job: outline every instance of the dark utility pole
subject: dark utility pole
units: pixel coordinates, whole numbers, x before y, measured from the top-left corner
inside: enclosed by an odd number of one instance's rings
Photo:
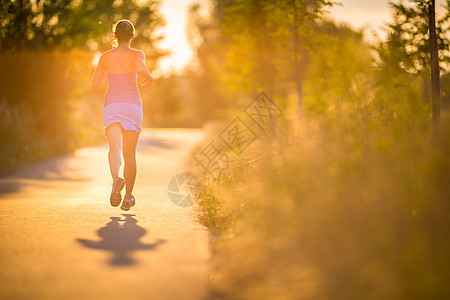
[[[433,122],[436,127],[439,123],[440,119],[440,72],[438,54],[437,42],[435,20],[435,0],[430,0],[428,4],[429,14],[429,29],[430,43],[431,65],[431,70],[432,92],[432,102]]]

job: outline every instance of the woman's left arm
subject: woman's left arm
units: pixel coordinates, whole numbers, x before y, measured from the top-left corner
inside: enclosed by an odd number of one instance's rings
[[[94,76],[92,80],[92,87],[95,88],[96,88],[102,85],[107,81],[107,77],[106,70],[103,66],[103,55],[102,55],[99,60],[98,65],[94,74]]]

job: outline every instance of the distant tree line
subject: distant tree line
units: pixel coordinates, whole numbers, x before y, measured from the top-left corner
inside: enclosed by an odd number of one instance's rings
[[[137,33],[134,43],[145,50],[155,58],[163,54],[154,44],[163,36],[154,36],[155,31],[164,24],[164,20],[158,12],[159,6],[159,1],[150,1],[139,3],[135,0],[82,0],[78,1],[64,0],[46,1],[39,0],[35,1],[3,1],[0,14],[2,18],[0,37],[0,51],[35,50],[41,51],[52,49],[66,50],[75,48],[86,49],[97,49],[104,50],[111,46],[112,38],[112,25],[118,20],[123,18],[130,19],[135,26]]]
[[[358,97],[355,91],[369,81],[376,92],[392,90],[392,97],[396,98],[398,88],[419,92],[422,101],[428,102],[430,97],[430,60],[427,1],[389,1],[394,20],[387,24],[387,39],[369,43],[365,42],[363,32],[354,30],[343,24],[336,24],[326,15],[326,9],[338,3],[338,1],[312,0],[232,0],[222,1],[212,0],[213,11],[210,18],[205,18],[199,13],[200,5],[191,6],[191,39],[197,47],[197,55],[204,78],[217,83],[209,86],[211,94],[216,92],[225,98],[221,102],[228,103],[237,97],[230,90],[252,91],[263,89],[283,99],[293,91],[297,94],[299,108],[302,109],[304,95],[313,93],[315,100],[304,105],[320,110]],[[440,64],[445,83],[450,60],[449,35],[450,1],[446,1],[445,14],[437,19],[437,33]],[[444,84],[443,94],[448,88]]]

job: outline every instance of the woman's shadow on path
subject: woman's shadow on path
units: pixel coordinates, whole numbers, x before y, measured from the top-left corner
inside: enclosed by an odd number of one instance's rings
[[[137,225],[137,220],[133,218],[136,215],[128,214],[122,214],[126,218],[121,220],[121,217],[110,217],[111,221],[97,231],[98,236],[103,239],[99,241],[95,241],[83,239],[77,239],[77,241],[87,248],[103,250],[112,252],[113,256],[109,262],[111,265],[118,266],[129,266],[134,264],[137,262],[131,257],[131,252],[139,250],[150,250],[155,248],[166,241],[161,239],[151,244],[144,244],[140,242],[140,238],[146,235],[146,230],[143,228]]]

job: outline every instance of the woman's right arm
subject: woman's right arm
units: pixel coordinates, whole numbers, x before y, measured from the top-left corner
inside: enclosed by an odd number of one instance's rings
[[[154,80],[152,75],[145,64],[145,54],[144,52],[139,50],[136,56],[136,60],[135,64],[136,70],[138,74],[144,77],[144,82],[142,86],[146,89],[150,88],[152,85]]]

